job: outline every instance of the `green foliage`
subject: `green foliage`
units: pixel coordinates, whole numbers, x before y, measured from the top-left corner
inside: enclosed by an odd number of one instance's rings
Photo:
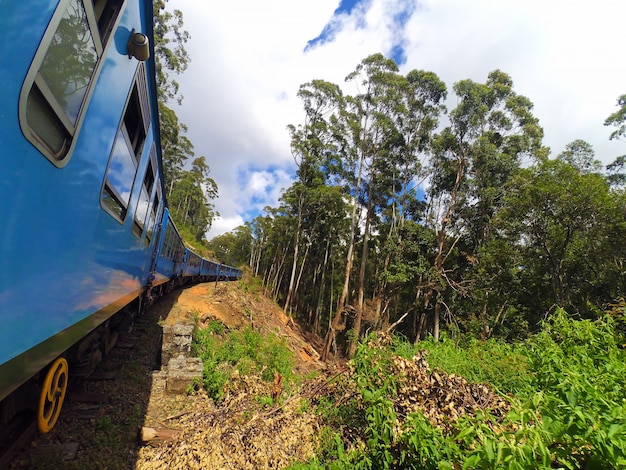
[[[182,225],[180,226],[176,225],[182,238],[186,245],[196,253],[201,256],[205,258],[213,258],[213,253],[208,247],[204,240],[198,240],[187,225]]]
[[[557,309],[542,325],[542,331],[524,343],[513,346],[495,341],[468,341],[458,346],[446,339],[438,343],[427,341],[418,344],[417,349],[426,349],[431,365],[466,375],[474,380],[486,381],[508,393],[512,408],[501,423],[488,413],[480,412],[436,428],[420,412],[399,417],[394,408],[397,383],[389,368],[395,354],[409,357],[417,351],[413,346],[396,338],[384,348],[362,341],[351,364],[353,375],[347,380],[355,385],[359,394],[352,397],[352,414],[330,413],[328,404],[323,404],[328,426],[340,433],[345,429],[342,425],[364,420],[360,435],[334,434],[334,439],[327,438],[314,461],[291,468],[374,469],[553,469],[614,469],[626,467],[626,355],[620,347],[613,320],[607,316],[595,321],[571,319],[563,309]],[[350,422],[337,422],[342,417]]]
[[[179,74],[185,71],[190,61],[185,45],[189,38],[189,33],[183,29],[183,13],[179,10],[170,11],[166,9],[167,0],[157,0],[153,2],[154,24],[154,42],[157,82],[159,86],[159,100],[164,101],[176,99],[180,105],[182,97],[178,95],[179,85],[169,74]]]
[[[541,425],[548,435],[555,460],[567,468],[623,468],[626,464],[626,411],[623,406],[626,401],[626,354],[618,346],[612,320],[608,316],[595,321],[586,320],[576,321],[568,317],[565,311],[559,309],[544,323],[542,331],[528,342],[528,354],[531,366],[535,373],[537,389],[542,391],[535,404],[542,417]]]
[[[240,266],[248,263],[250,259],[250,252],[253,240],[250,225],[246,225],[237,227],[231,231],[213,238],[209,241],[208,245],[218,259],[223,263],[232,266]]]
[[[218,193],[217,185],[213,179],[208,176],[210,171],[204,157],[194,158],[190,171],[181,171],[177,178],[173,179],[172,190],[168,192],[169,204],[172,215],[179,226],[184,227],[192,233],[195,240],[201,241],[204,237],[206,231],[211,225],[216,214],[208,201],[216,198]]]
[[[193,236],[192,240],[201,241],[216,215],[209,201],[217,197],[217,185],[214,180],[208,177],[209,169],[204,157],[195,158],[189,170],[185,170],[188,160],[194,155],[192,142],[185,136],[188,127],[179,121],[175,111],[167,105],[173,99],[180,105],[183,97],[179,93],[179,85],[171,76],[185,71],[190,61],[185,45],[189,38],[189,33],[183,29],[183,13],[179,10],[170,11],[166,9],[167,0],[156,0],[153,5],[154,17],[154,43],[161,142],[164,182],[167,197],[172,215],[179,227],[188,230]]]
[[[595,316],[597,307],[605,305],[621,292],[622,278],[618,268],[624,255],[620,245],[613,237],[624,230],[623,209],[618,210],[619,194],[612,191],[604,178],[591,170],[592,163],[579,162],[577,167],[562,158],[554,160],[547,160],[518,172],[504,200],[503,208],[494,223],[511,259],[515,259],[517,272],[511,272],[512,283],[499,296],[509,302],[531,306],[534,313],[546,312],[555,304],[588,317]],[[538,318],[533,315],[531,327],[537,324]],[[484,275],[495,275],[494,271],[487,270]],[[498,266],[493,264],[492,269],[498,270]]]
[[[528,361],[523,347],[509,344],[495,339],[483,341],[470,337],[463,341],[461,346],[444,336],[437,344],[431,339],[419,342],[417,348],[428,350],[427,361],[431,367],[440,369],[450,373],[466,377],[470,382],[479,383],[485,382],[491,384],[495,389],[504,394],[511,393],[520,396],[528,396],[533,393],[533,382],[534,376],[528,368]]]
[[[223,398],[224,386],[235,370],[242,374],[259,374],[263,380],[269,381],[274,379],[274,373],[278,371],[284,378],[286,383],[292,380],[294,359],[284,340],[273,333],[264,335],[248,327],[226,333],[222,325],[218,322],[211,322],[208,328],[197,331],[193,346],[194,353],[203,360],[203,386],[211,397],[217,400]]]
[[[617,127],[617,129],[612,132],[610,136],[610,140],[617,139],[623,139],[626,135],[626,94],[618,97],[616,105],[620,108],[615,112],[613,113],[605,120],[604,125]]]

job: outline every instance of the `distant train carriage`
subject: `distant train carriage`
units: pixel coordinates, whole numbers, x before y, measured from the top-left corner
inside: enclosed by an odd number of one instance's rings
[[[153,284],[159,285],[181,275],[183,270],[184,252],[184,245],[181,237],[169,214],[169,212],[166,208],[163,218],[161,233],[162,239],[155,255],[156,259],[156,278]]]
[[[192,251],[186,248],[185,258],[186,262],[185,263],[185,268],[183,272],[183,276],[199,276],[200,274],[201,257]]]
[[[29,405],[27,394],[15,393],[20,387],[37,383],[43,388],[36,408],[40,431],[49,432],[58,417],[70,373],[86,375],[93,369],[94,359],[110,349],[125,321],[115,313],[122,311],[130,316],[140,309],[142,300],[154,288],[169,285],[180,276],[198,276],[203,260],[185,247],[166,207],[157,110],[151,0],[5,0],[0,3],[0,40],[6,46],[0,56],[0,143],[5,150],[0,162],[0,357],[0,430],[17,410]],[[233,280],[242,274],[231,270]]]

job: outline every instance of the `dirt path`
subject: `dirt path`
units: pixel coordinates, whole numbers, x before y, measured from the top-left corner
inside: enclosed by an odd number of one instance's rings
[[[201,284],[174,291],[158,300],[141,319],[133,331],[122,336],[113,350],[90,380],[72,385],[58,423],[51,433],[36,438],[10,468],[63,469],[256,469],[279,469],[311,457],[317,445],[318,418],[308,411],[305,399],[323,378],[323,371],[316,379],[306,380],[283,392],[280,408],[260,403],[259,397],[271,395],[273,384],[249,377],[233,377],[223,401],[217,405],[202,391],[191,395],[166,394],[163,373],[154,369],[163,325],[173,325],[182,321],[194,321],[201,327],[213,320],[221,321],[230,329],[239,329],[249,324],[258,330],[274,333],[284,338],[297,357],[296,372],[303,374],[323,370],[315,349],[320,347],[319,340],[311,341],[275,304],[264,297],[254,280],[245,279],[238,282]],[[141,445],[138,436],[143,425],[177,430],[177,437],[159,448]]]

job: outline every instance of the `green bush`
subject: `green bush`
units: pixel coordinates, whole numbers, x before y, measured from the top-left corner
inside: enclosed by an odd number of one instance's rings
[[[444,428],[434,427],[420,412],[398,417],[393,404],[396,393],[396,382],[390,367],[394,354],[408,357],[416,351],[404,341],[396,339],[386,347],[380,347],[367,338],[361,342],[351,363],[353,374],[345,379],[352,382],[360,394],[342,403],[343,410],[352,410],[349,414],[327,412],[327,424],[337,431],[334,443],[328,442],[312,462],[291,467],[301,469],[495,469],[617,469],[626,467],[626,355],[620,347],[612,320],[608,316],[597,321],[575,320],[559,309],[542,326],[542,331],[517,347],[494,341],[467,341],[460,349],[450,340],[420,343],[418,347],[429,351],[427,358],[431,366],[465,376],[471,381],[485,381],[508,393],[518,394],[509,398],[513,408],[500,424],[492,416],[480,412],[450,423]],[[361,436],[347,436],[341,418],[363,422]]]
[[[222,399],[224,386],[236,368],[242,375],[253,374],[260,374],[263,380],[269,381],[274,379],[274,373],[278,371],[284,378],[286,383],[292,380],[294,359],[284,340],[272,333],[264,335],[254,330],[250,327],[246,327],[242,330],[228,332],[216,325],[210,324],[208,328],[198,331],[194,340],[193,348],[196,355],[203,360],[203,385],[209,395],[217,400]]]
[[[618,347],[613,322],[608,316],[597,320],[573,320],[559,308],[548,321],[544,322],[542,331],[527,342],[527,352],[530,366],[536,377],[535,387],[540,393],[533,404],[543,417],[539,425],[547,434],[546,443],[551,449],[555,461],[567,468],[626,468],[626,371],[626,354]]]
[[[417,348],[428,351],[427,361],[432,368],[437,368],[447,372],[463,376],[470,382],[479,383],[488,383],[501,393],[506,394],[512,394],[522,397],[531,396],[534,392],[534,378],[532,373],[528,368],[528,361],[523,345],[512,345],[496,339],[480,340],[473,338],[468,339],[457,346],[455,342],[444,337],[441,341],[435,343],[432,338],[418,343]]]

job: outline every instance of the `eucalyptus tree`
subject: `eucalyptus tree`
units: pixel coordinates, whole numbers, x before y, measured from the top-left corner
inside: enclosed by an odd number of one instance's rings
[[[208,248],[212,250],[218,260],[223,263],[232,266],[241,266],[248,263],[251,255],[252,237],[252,230],[250,224],[244,224],[228,232],[215,237],[209,241]]]
[[[180,178],[184,165],[188,158],[193,157],[193,145],[185,135],[187,127],[180,122],[174,110],[166,104],[172,101],[182,103],[182,97],[179,93],[179,86],[174,76],[182,73],[187,69],[190,59],[185,45],[189,39],[189,34],[184,28],[183,15],[180,10],[170,11],[166,9],[167,0],[158,0],[153,3],[154,21],[154,44],[159,116],[160,120],[162,149],[167,195],[171,193],[173,183]]]
[[[156,74],[158,85],[159,100],[163,102],[174,100],[180,104],[183,98],[179,93],[179,85],[172,75],[179,75],[187,69],[190,59],[185,46],[190,37],[189,33],[184,29],[183,13],[177,9],[172,11],[166,10],[166,4],[169,0],[155,0],[153,4],[154,22],[154,43]]]
[[[445,112],[444,102],[447,92],[445,84],[432,72],[413,70],[404,77],[397,77],[398,85],[395,103],[388,117],[391,124],[385,149],[388,153],[385,158],[379,159],[379,174],[387,174],[384,184],[380,185],[382,192],[380,198],[382,209],[380,216],[382,224],[377,228],[383,249],[382,267],[379,271],[376,298],[376,315],[380,315],[383,310],[387,322],[392,292],[401,293],[403,284],[408,284],[414,292],[413,299],[419,299],[421,293],[420,280],[426,260],[427,249],[414,250],[416,234],[424,232],[416,224],[423,220],[423,186],[427,176],[427,160],[434,131],[439,123],[440,115]],[[414,300],[406,305],[406,313],[416,308]],[[411,221],[411,226],[404,230],[406,221]],[[424,238],[419,234],[418,239]]]
[[[626,136],[626,95],[621,95],[617,100],[618,111],[614,112],[605,120],[604,125],[617,127],[610,135],[609,140],[625,140]],[[608,180],[613,186],[622,187],[626,184],[626,155],[620,155],[612,163],[607,166]]]
[[[202,238],[216,215],[210,200],[217,197],[217,186],[213,180],[208,177],[208,166],[202,157],[191,162],[191,170],[185,170],[194,154],[194,146],[186,136],[187,126],[180,122],[176,113],[168,104],[174,102],[180,105],[183,98],[179,91],[179,85],[174,77],[182,73],[187,69],[190,59],[185,46],[191,35],[184,29],[183,15],[181,11],[176,9],[171,11],[166,8],[167,0],[158,0],[153,3],[154,21],[154,44],[159,116],[161,135],[161,144],[163,163],[164,183],[167,198],[176,201],[177,213],[176,221],[187,225],[198,240]],[[199,165],[203,167],[200,173],[206,172],[207,175],[198,174]]]
[[[386,58],[381,54],[375,54],[364,59],[346,79],[355,83],[358,93],[354,96],[345,96],[345,105],[333,124],[333,134],[337,139],[336,148],[341,152],[340,175],[352,201],[351,226],[347,249],[343,287],[337,306],[336,312],[326,337],[322,359],[326,358],[340,322],[349,293],[354,259],[358,224],[361,214],[360,208],[364,206],[365,218],[360,263],[361,267],[357,284],[357,315],[354,326],[355,334],[351,342],[350,352],[354,351],[356,341],[359,333],[364,295],[364,280],[368,249],[368,242],[370,226],[375,209],[372,198],[373,191],[376,184],[376,161],[387,137],[388,117],[391,113],[392,97],[396,93],[394,89],[398,68],[394,61]]]
[[[464,262],[467,268],[476,265],[479,249],[489,239],[493,215],[502,202],[507,181],[518,168],[523,159],[545,158],[547,152],[541,145],[543,132],[532,112],[532,103],[525,97],[514,92],[512,78],[497,69],[489,74],[485,85],[469,80],[462,80],[453,86],[459,102],[449,114],[450,124],[435,138],[431,163],[432,173],[428,195],[430,205],[428,222],[436,234],[436,243],[428,289],[424,297],[424,315],[434,297],[433,334],[436,341],[439,336],[440,308],[447,307],[441,295],[446,290],[458,296],[467,296],[469,292],[469,277],[465,275],[466,270],[459,268],[458,261]]]
[[[281,199],[285,205],[291,206],[296,222],[296,227],[294,233],[293,252],[290,279],[284,306],[285,314],[289,311],[296,284],[298,265],[302,274],[305,259],[300,261],[301,239],[306,238],[307,253],[314,239],[304,233],[306,220],[310,226],[316,217],[313,213],[317,206],[313,203],[318,197],[317,193],[325,188],[326,176],[324,169],[328,167],[329,155],[335,154],[330,129],[330,119],[337,114],[342,104],[343,98],[341,90],[337,85],[320,80],[315,80],[301,86],[298,95],[303,102],[305,113],[305,123],[299,126],[289,125],[288,129],[291,137],[291,151],[297,166],[297,180],[283,195]]]
[[[182,178],[184,170],[184,166],[188,159],[194,156],[193,145],[189,139],[184,135],[187,130],[186,126],[180,122],[174,110],[166,106],[163,102],[159,102],[159,109],[161,136],[161,145],[163,158],[164,174],[164,185],[166,193],[166,197],[170,197],[174,188],[174,184]]]
[[[250,259],[249,264],[255,276],[259,276],[264,271],[263,263],[268,242],[271,223],[271,218],[268,216],[259,215],[249,222],[245,224],[250,227],[252,237],[250,251]]]
[[[217,197],[217,185],[213,179],[209,177],[209,168],[204,157],[199,157],[193,160],[190,171],[182,172],[181,176],[176,183],[170,196],[170,205],[174,218],[183,226],[187,227],[198,241],[202,240],[205,233],[210,227],[215,214],[213,206],[207,201]]]
[[[597,173],[602,173],[602,165],[600,161],[595,158],[595,152],[589,143],[580,139],[578,139],[566,145],[565,150],[559,154],[557,158],[560,159],[574,167],[580,174]]]

